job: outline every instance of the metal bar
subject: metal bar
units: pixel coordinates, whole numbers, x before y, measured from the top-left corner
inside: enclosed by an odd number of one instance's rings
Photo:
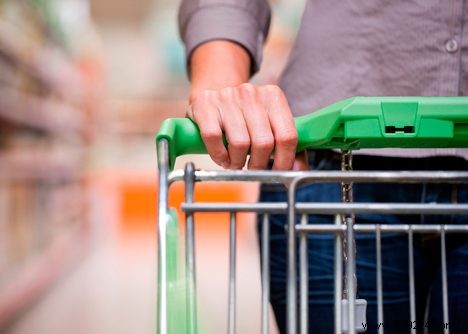
[[[413,231],[411,228],[408,232],[408,248],[409,270],[409,281],[410,303],[410,318],[411,324],[410,328],[412,333],[416,333],[416,326],[413,326],[413,324],[416,324],[416,311],[415,288],[414,265],[413,239]]]
[[[354,242],[354,237],[353,220],[349,217],[347,217],[346,220],[347,233],[346,237],[347,241],[346,243],[348,260],[346,265],[347,285],[348,291],[347,295],[348,301],[348,333],[352,334],[356,334],[355,317],[355,308],[356,288],[355,273],[356,267],[355,263]]]
[[[339,214],[379,213],[384,214],[419,214],[433,215],[448,214],[468,214],[468,204],[443,204],[395,203],[298,203],[294,205],[298,213],[330,215]],[[275,202],[255,203],[221,202],[215,203],[185,203],[181,205],[182,210],[186,212],[224,212],[232,210],[240,212],[246,212],[269,213],[274,214],[287,212],[288,206],[286,202],[274,203]]]
[[[257,171],[247,170],[249,171],[241,170],[243,171],[231,170],[214,170],[210,171],[204,170],[200,170],[195,172],[196,181],[211,181],[215,182],[222,181],[220,182],[231,181],[247,181],[267,183],[271,184],[278,183],[282,183],[286,181],[292,181],[293,179],[305,176],[307,172],[287,171],[265,171],[261,170]],[[170,177],[171,182],[179,181],[183,180],[183,171],[177,170],[171,172]]]
[[[287,334],[296,334],[297,329],[296,291],[296,248],[295,217],[295,209],[294,205],[296,198],[296,193],[297,179],[290,184],[288,191],[288,228],[287,232],[288,246],[287,278]]]
[[[342,296],[342,285],[343,270],[342,237],[340,233],[335,233],[334,264],[334,313],[335,317],[334,322],[334,326],[335,334],[342,334],[342,330],[341,326],[342,316],[341,302]],[[335,225],[341,226],[341,216],[336,214],[335,219]]]
[[[377,273],[376,275],[377,297],[377,313],[378,333],[380,334],[384,334],[384,326],[379,325],[384,323],[383,307],[383,303],[382,270],[381,247],[381,232],[380,227],[381,226],[377,225],[376,232],[376,269]]]
[[[390,171],[386,172],[376,171],[310,171],[305,173],[306,175],[300,179],[299,183],[310,182],[347,182],[366,183],[371,182],[394,183],[421,183],[421,182],[434,184],[439,183],[467,183],[468,172],[464,171],[442,172],[412,171]]]
[[[299,238],[299,243],[300,279],[300,334],[308,334],[308,259],[307,238],[307,234],[301,234]],[[305,226],[308,222],[308,218],[306,214],[302,214],[301,219],[301,224]]]
[[[468,213],[468,204],[431,204],[409,203],[328,203],[297,203],[296,206],[298,213],[331,214],[343,214],[362,213],[405,214],[464,214]]]
[[[445,324],[449,324],[449,320],[448,297],[447,274],[446,251],[446,245],[445,232],[443,228],[441,231],[441,262],[442,286],[443,308],[443,321],[444,325],[443,326],[445,334],[449,334],[449,327]]]
[[[276,214],[281,213],[285,214],[287,211],[287,203],[246,203],[232,202],[228,203],[222,202],[218,202],[216,203],[193,203],[191,204],[187,203],[181,205],[182,210],[186,212],[224,212],[234,210],[237,212],[248,212],[265,213]]]
[[[156,325],[158,333],[168,333],[167,312],[167,258],[166,229],[166,223],[168,215],[168,194],[169,156],[168,141],[163,139],[158,142],[158,147],[157,154],[158,158],[159,180],[158,209],[158,225],[157,234],[158,246],[157,250],[158,268],[158,280],[157,317]]]
[[[408,233],[410,230],[415,233],[439,233],[443,228],[446,233],[468,233],[468,225],[457,225],[453,224],[443,225],[428,225],[402,224],[398,225],[382,224],[354,224],[354,231],[360,233],[374,233],[379,226],[381,233]],[[325,224],[303,225],[299,224],[295,226],[296,231],[303,233],[344,233],[347,228],[344,226],[339,226],[332,224]]]
[[[262,315],[261,330],[262,334],[269,334],[269,305],[270,287],[270,283],[269,252],[270,252],[269,245],[270,232],[269,229],[269,217],[268,213],[263,215],[262,230],[262,304],[261,309]]]
[[[248,181],[268,183],[282,183],[296,179],[300,179],[299,183],[308,182],[341,182],[346,180],[350,182],[359,182],[364,183],[373,182],[392,183],[396,182],[405,183],[464,183],[468,183],[468,172],[464,171],[447,172],[433,171],[435,172],[419,171],[390,171],[386,172],[372,171],[349,171],[344,172],[338,171],[256,171],[229,171],[218,170],[214,171],[196,171],[195,176],[197,181]],[[178,170],[170,173],[169,178],[170,182],[179,181],[183,180],[183,172]]]
[[[236,213],[231,211],[230,216],[230,223],[229,262],[229,285],[228,308],[228,334],[235,334],[236,330]]]
[[[197,319],[196,296],[196,277],[195,254],[195,239],[194,216],[192,212],[186,214],[186,250],[185,248],[186,255],[187,285],[187,327],[188,325],[187,332],[190,334],[195,334],[197,331]],[[185,167],[185,201],[192,204],[194,195],[194,173],[195,169],[193,163],[187,163]]]

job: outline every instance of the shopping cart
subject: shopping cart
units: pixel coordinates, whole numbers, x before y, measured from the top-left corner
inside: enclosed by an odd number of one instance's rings
[[[363,172],[346,170],[338,171],[206,171],[198,170],[190,163],[182,170],[172,171],[177,155],[206,153],[196,125],[188,119],[169,119],[163,123],[157,137],[159,177],[158,264],[158,288],[157,333],[197,333],[197,308],[195,288],[194,212],[226,212],[230,213],[228,332],[235,333],[236,277],[235,273],[236,239],[236,212],[253,212],[264,216],[261,222],[263,240],[269,239],[269,217],[273,214],[286,214],[288,218],[286,229],[288,243],[287,258],[287,332],[291,333],[308,333],[308,281],[307,234],[312,233],[334,233],[334,333],[354,333],[362,331],[361,322],[365,322],[366,301],[356,298],[354,234],[359,233],[374,233],[376,240],[376,275],[378,322],[383,323],[383,307],[381,235],[387,233],[402,233],[408,236],[410,320],[416,321],[415,274],[413,255],[413,235],[417,233],[436,233],[440,235],[441,267],[444,323],[449,324],[445,235],[451,233],[468,233],[468,225],[420,225],[354,224],[353,214],[373,213],[394,214],[468,214],[468,204],[370,203],[353,203],[350,199],[350,184],[355,183],[468,183],[468,171],[444,172],[367,171]],[[350,151],[365,148],[399,147],[404,148],[435,148],[468,147],[468,97],[357,97],[338,102],[312,114],[295,119],[299,137],[297,152],[308,149],[338,149],[343,151],[343,166],[350,167],[346,162]],[[271,183],[289,183],[287,203],[207,203],[193,202],[194,183],[207,181],[239,181]],[[336,182],[342,184],[344,201],[340,203],[296,203],[296,191],[301,184],[318,182]],[[262,304],[261,319],[261,333],[268,333],[269,277],[269,243],[263,241],[261,249]],[[179,233],[179,223],[175,211],[168,207],[168,188],[174,181],[183,181],[185,185],[185,202],[180,206],[186,215],[185,234]],[[335,224],[309,224],[307,218],[310,214],[335,215]],[[443,332],[448,333],[450,329],[447,325]],[[383,333],[384,328],[379,328],[379,333]]]

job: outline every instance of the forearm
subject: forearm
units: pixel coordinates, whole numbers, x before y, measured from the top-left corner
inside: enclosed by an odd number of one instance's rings
[[[297,133],[291,111],[284,94],[278,86],[270,85],[262,85],[258,86],[248,83],[250,76],[258,70],[261,63],[263,42],[267,36],[270,19],[270,9],[267,0],[251,0],[247,1],[227,0],[215,0],[205,1],[183,0],[179,14],[179,26],[182,39],[185,43],[191,80],[190,105],[187,109],[187,117],[191,118],[198,126],[206,148],[212,159],[221,166],[231,169],[242,169],[249,154],[248,169],[267,169],[272,151],[276,152],[273,169],[289,169],[293,166],[297,137]]]
[[[190,60],[190,69],[191,83],[190,102],[193,102],[194,98],[200,93],[205,90],[218,90],[227,87],[232,87],[237,86],[248,81],[250,73],[251,63],[250,57],[247,51],[241,46],[233,42],[222,40],[217,40],[204,43],[195,49]]]

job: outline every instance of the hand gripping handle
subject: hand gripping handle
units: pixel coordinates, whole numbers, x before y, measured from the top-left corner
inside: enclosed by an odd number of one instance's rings
[[[468,148],[468,97],[355,97],[335,103],[313,113],[295,118],[295,122],[298,133],[297,153],[306,149],[333,149],[354,150],[365,148]],[[167,139],[169,146],[169,166],[172,170],[176,157],[186,154],[202,154],[207,152],[199,132],[197,125],[189,119],[175,118],[164,121],[157,135],[156,140]]]

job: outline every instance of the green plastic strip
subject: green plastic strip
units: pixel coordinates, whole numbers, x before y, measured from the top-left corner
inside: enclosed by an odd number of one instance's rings
[[[468,148],[468,97],[355,97],[338,102],[308,115],[294,118],[299,138],[297,152],[307,149],[337,149],[354,150],[366,148]],[[165,137],[169,142],[170,162],[170,168],[173,168],[176,157],[186,154],[202,154],[207,152],[200,135],[197,125],[188,119],[169,119],[164,121],[156,138],[157,142]]]
[[[187,333],[188,323],[187,325],[186,309],[187,299],[186,282],[185,270],[183,268],[183,263],[179,260],[181,259],[180,252],[180,236],[179,225],[177,219],[177,214],[174,209],[170,209],[167,219],[167,239],[167,256],[166,260],[167,266],[167,312],[168,316],[167,320],[168,330],[168,334],[172,334]]]

